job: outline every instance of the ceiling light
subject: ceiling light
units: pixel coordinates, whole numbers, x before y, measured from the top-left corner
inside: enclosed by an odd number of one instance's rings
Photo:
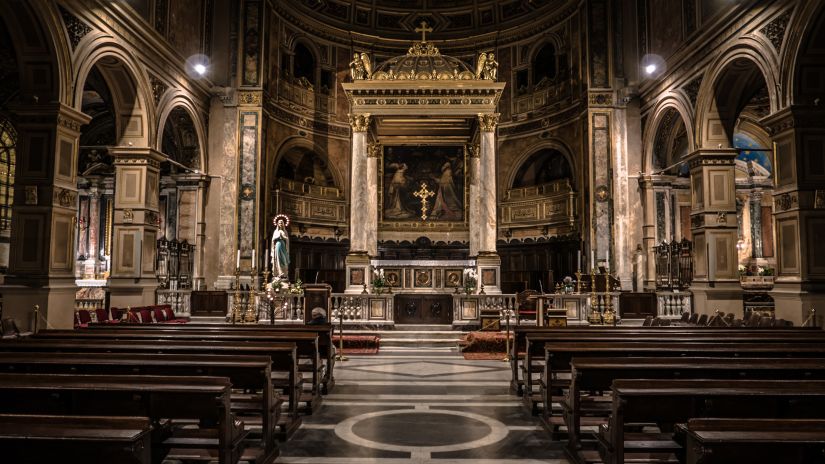
[[[205,74],[207,69],[205,65],[200,63],[194,65],[194,71],[200,75],[204,75]]]
[[[650,64],[645,67],[645,73],[649,75],[653,74],[657,69],[657,66],[654,64]]]

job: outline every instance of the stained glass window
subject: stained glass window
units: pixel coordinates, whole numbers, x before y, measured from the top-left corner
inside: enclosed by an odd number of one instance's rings
[[[17,136],[16,132],[8,120],[0,117],[0,230],[8,230],[11,225],[11,209],[14,193],[14,180]]]

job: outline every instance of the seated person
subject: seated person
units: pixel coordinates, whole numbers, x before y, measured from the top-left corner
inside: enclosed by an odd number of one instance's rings
[[[320,325],[327,324],[327,316],[326,312],[323,308],[319,307],[314,307],[311,312],[312,319],[306,324],[311,325]]]

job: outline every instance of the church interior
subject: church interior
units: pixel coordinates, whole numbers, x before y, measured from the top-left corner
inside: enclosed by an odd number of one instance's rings
[[[825,446],[825,245],[825,92],[825,0],[1,0],[0,16],[0,450],[14,462],[247,463],[342,464],[381,463],[822,463]]]

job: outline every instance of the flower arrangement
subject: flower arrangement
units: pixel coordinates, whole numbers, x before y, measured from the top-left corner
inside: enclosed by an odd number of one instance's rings
[[[376,293],[380,294],[382,292],[383,288],[387,286],[387,284],[383,269],[375,268],[373,270],[373,274],[372,285],[376,292]]]
[[[568,276],[565,276],[563,280],[564,289],[565,293],[572,293],[573,289],[573,281],[572,277]]]
[[[477,283],[477,272],[472,268],[467,268],[463,270],[464,278],[464,285],[465,293],[468,295],[475,290]]]
[[[740,264],[738,267],[740,277],[741,276],[773,276],[775,272],[774,268],[761,266],[751,265],[753,266],[747,266]]]

